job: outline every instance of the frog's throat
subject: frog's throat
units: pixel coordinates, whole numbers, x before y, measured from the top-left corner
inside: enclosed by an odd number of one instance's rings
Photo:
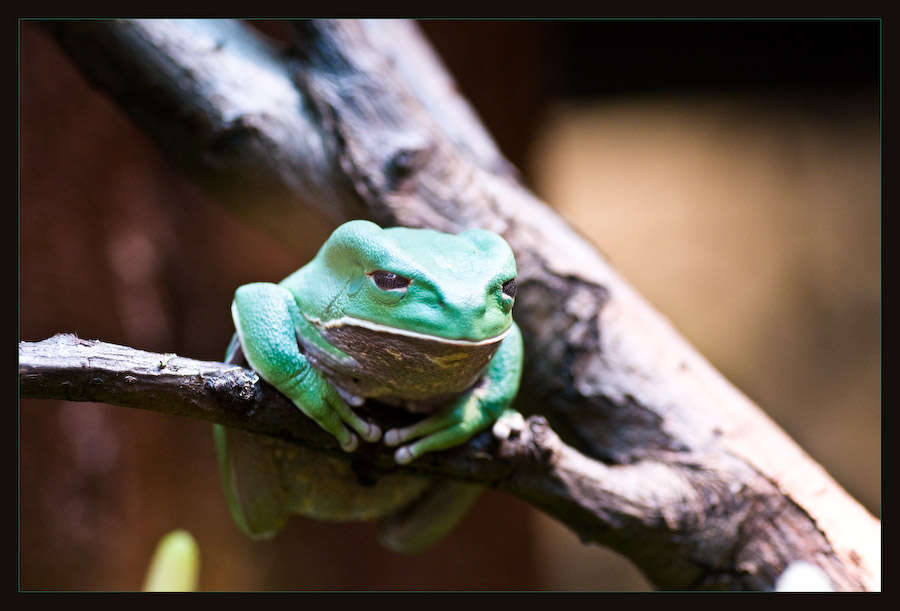
[[[301,348],[316,368],[321,370],[333,385],[349,396],[360,398],[376,398],[383,401],[435,405],[461,393],[475,384],[510,330],[484,340],[451,339],[396,328],[351,317],[325,322],[305,317],[300,322],[311,327],[307,333],[297,333]]]
[[[405,336],[422,340],[437,342],[444,344],[472,348],[501,342],[512,331],[512,325],[499,334],[482,340],[453,339],[431,334],[417,332],[381,324],[354,317],[346,316],[326,322],[307,316],[309,322],[318,329],[327,331],[335,328],[348,327],[360,327],[381,333]]]

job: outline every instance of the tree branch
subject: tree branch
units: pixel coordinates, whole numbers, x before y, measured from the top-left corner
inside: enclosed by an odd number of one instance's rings
[[[41,342],[19,342],[19,376],[21,397],[100,402],[199,419],[285,439],[320,451],[347,458],[335,440],[298,411],[293,404],[250,369],[218,362],[197,361],[172,354],[152,353],[62,333]],[[569,525],[584,541],[605,542],[614,531],[617,537],[649,524],[678,518],[664,515],[666,508],[693,495],[691,489],[666,473],[670,466],[648,462],[630,469],[612,468],[585,457],[561,441],[541,416],[531,416],[523,432],[498,442],[488,431],[462,447],[424,457],[405,467],[396,466],[390,449],[380,445],[365,445],[352,455],[355,460],[367,460],[369,470],[447,477],[504,489],[542,509]]]
[[[732,386],[620,277],[605,258],[521,185],[459,94],[413,25],[406,22],[311,21],[294,23],[296,40],[286,55],[238,23],[218,20],[49,22],[46,27],[91,81],[116,99],[178,165],[227,204],[291,244],[315,222],[325,236],[334,224],[353,217],[453,232],[480,225],[503,234],[517,254],[520,291],[515,313],[525,337],[527,362],[520,409],[545,416],[567,446],[537,420],[530,420],[531,438],[542,440],[501,470],[491,484],[514,493],[564,521],[586,540],[606,544],[632,559],[659,588],[769,589],[790,561],[804,560],[821,566],[838,589],[861,590],[879,587],[881,525],[750,401]],[[472,450],[468,447],[414,467],[465,478],[488,467],[452,469],[444,461]],[[502,444],[488,464],[501,465]]]

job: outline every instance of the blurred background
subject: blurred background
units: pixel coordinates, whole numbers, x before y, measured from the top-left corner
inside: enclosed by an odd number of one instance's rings
[[[881,254],[880,23],[876,21],[427,21],[422,28],[508,158],[521,170],[523,180],[602,250],[622,272],[711,362],[773,417],[858,500],[880,518]],[[253,544],[232,525],[219,484],[209,424],[108,405],[28,400],[19,405],[19,588],[26,590],[138,590],[157,539],[175,527],[191,531],[202,550],[200,588],[211,590],[481,590],[641,590],[650,587],[627,561],[601,548],[581,545],[573,534],[516,499],[490,490],[450,538],[417,557],[398,555],[379,548],[372,524],[330,524],[295,518],[275,540]],[[278,281],[307,260],[236,219],[175,171],[111,101],[89,87],[37,24],[20,21],[19,339],[35,342],[61,332],[201,359],[220,360],[232,333],[229,306],[235,287],[251,281]],[[274,37],[284,30],[278,22],[255,24]]]

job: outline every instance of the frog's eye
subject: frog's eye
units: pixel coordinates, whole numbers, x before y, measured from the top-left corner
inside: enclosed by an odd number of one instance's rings
[[[509,297],[515,299],[517,291],[517,286],[516,279],[514,278],[503,283],[502,288],[503,294]]]
[[[383,290],[392,290],[403,291],[407,288],[411,281],[410,279],[398,275],[391,272],[379,270],[368,273],[377,287]]]

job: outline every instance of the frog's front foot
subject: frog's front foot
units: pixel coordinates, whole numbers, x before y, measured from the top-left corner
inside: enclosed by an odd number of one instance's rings
[[[476,396],[469,395],[457,403],[410,426],[386,431],[384,437],[385,444],[392,447],[401,446],[394,453],[395,461],[399,464],[408,464],[423,454],[446,449],[460,445],[466,442],[476,434],[490,426],[493,419],[483,408]],[[400,445],[415,439],[419,440],[405,445]]]
[[[381,439],[382,431],[380,427],[361,418],[344,400],[333,386],[325,380],[323,376],[311,367],[276,387],[292,401],[300,410],[315,421],[318,425],[335,437],[343,450],[349,452],[355,451],[359,444],[359,437],[368,442],[374,443]]]

